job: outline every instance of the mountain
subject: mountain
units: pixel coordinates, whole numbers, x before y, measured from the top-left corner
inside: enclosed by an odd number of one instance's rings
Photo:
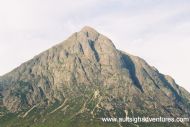
[[[142,116],[149,117],[190,117],[190,93],[175,83],[175,81],[169,76],[160,73],[156,68],[149,65],[142,59],[136,56],[131,55],[117,49],[116,48],[110,39],[99,33],[91,27],[86,26],[82,30],[71,35],[68,39],[36,56],[0,78],[0,126],[3,127],[107,127],[115,127],[127,126],[132,127],[137,125],[146,127],[150,126],[167,127],[183,127],[190,126],[190,123],[133,123],[103,122],[100,118],[121,118]]]

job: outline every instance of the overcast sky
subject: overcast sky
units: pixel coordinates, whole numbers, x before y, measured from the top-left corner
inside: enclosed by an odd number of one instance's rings
[[[162,73],[172,76],[178,84],[190,91],[190,79],[189,75],[190,69],[190,0],[74,0],[0,0],[0,76],[10,71],[24,62],[30,59],[34,56],[56,44],[64,40],[74,32],[79,31],[84,26],[91,26],[101,33],[109,37],[113,41],[117,48],[127,52],[141,57],[147,61],[150,65],[154,66]]]

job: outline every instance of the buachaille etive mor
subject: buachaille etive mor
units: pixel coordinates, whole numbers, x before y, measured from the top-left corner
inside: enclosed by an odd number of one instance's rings
[[[117,49],[114,45],[111,40],[90,27],[84,27],[82,30],[71,35],[68,39],[36,56],[0,78],[0,126],[3,127],[107,127],[125,127],[127,126],[132,127],[138,125],[141,127],[145,126],[146,127],[183,127],[190,126],[188,123],[108,123],[104,123],[99,119],[103,117],[112,117],[121,118],[137,116],[161,117],[190,117],[190,93],[175,83],[175,81],[169,76],[159,73],[159,71],[153,67],[149,65],[142,59],[136,56],[131,55]]]

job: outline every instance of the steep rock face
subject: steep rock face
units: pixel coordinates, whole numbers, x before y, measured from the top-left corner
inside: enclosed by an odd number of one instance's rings
[[[110,40],[106,37],[100,34],[91,28],[85,27],[78,33],[73,34],[69,39],[45,52],[44,52],[37,56],[33,59],[25,63],[16,69],[12,72],[6,75],[2,82],[7,88],[3,94],[4,98],[4,104],[9,110],[14,111],[22,107],[23,103],[25,103],[31,106],[40,102],[46,98],[51,102],[54,98],[61,100],[66,96],[63,91],[64,87],[68,87],[76,82],[79,84],[89,84],[91,85],[95,83],[97,79],[93,76],[95,74],[101,78],[102,73],[106,78],[111,72],[113,73],[119,69],[121,69],[121,60],[120,56],[115,47]],[[18,96],[14,95],[18,92]],[[101,79],[102,82],[105,79]],[[18,91],[22,89],[24,91]]]
[[[76,98],[81,97],[83,101],[83,108],[76,112],[76,115],[88,112],[95,118],[106,116],[118,116],[122,114],[127,115],[125,111],[137,112],[142,113],[142,111],[151,116],[190,116],[189,101],[190,103],[190,94],[175,83],[173,79],[158,72],[155,68],[148,65],[145,61],[138,57],[130,55],[119,50],[113,45],[112,41],[92,28],[88,27],[84,27],[81,31],[75,33],[63,42],[40,54],[29,61],[23,64],[9,73],[0,78],[0,107],[4,107],[11,112],[19,112],[30,108],[34,106],[41,107],[47,107],[56,102],[57,101],[62,102],[72,100]],[[93,108],[87,107],[88,103],[91,104],[91,102],[95,103]],[[97,113],[102,111],[104,115]],[[117,114],[119,109],[120,113]]]

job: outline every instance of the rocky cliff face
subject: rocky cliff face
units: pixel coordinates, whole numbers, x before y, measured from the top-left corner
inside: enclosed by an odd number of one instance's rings
[[[92,28],[88,27],[84,27],[81,31],[75,33],[63,42],[42,53],[5,75],[0,78],[0,107],[2,109],[2,118],[11,112],[23,118],[27,117],[34,109],[38,110],[39,120],[34,121],[38,124],[42,116],[64,112],[64,118],[69,118],[73,119],[82,116],[87,116],[93,120],[97,120],[101,117],[111,116],[116,117],[124,117],[135,114],[150,116],[157,116],[190,117],[190,94],[182,88],[176,84],[174,80],[170,77],[160,73],[155,68],[148,65],[145,61],[138,57],[130,55],[117,49],[112,42],[112,41]],[[58,105],[53,108],[49,111],[48,108],[56,104]]]

